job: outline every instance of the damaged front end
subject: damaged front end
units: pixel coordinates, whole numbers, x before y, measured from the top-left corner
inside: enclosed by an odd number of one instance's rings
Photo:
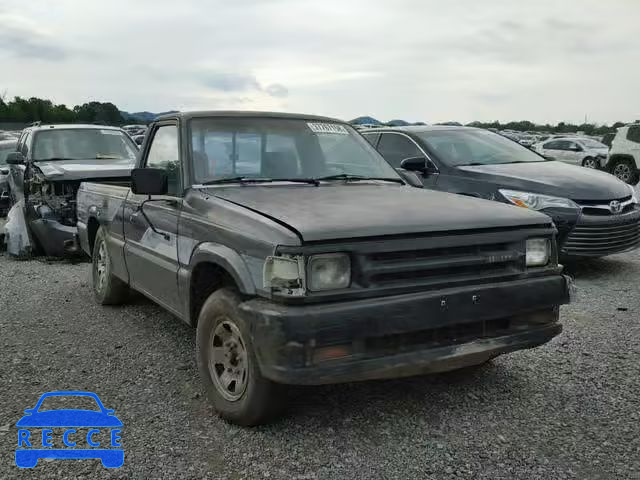
[[[53,181],[36,171],[25,185],[25,215],[37,246],[48,256],[66,256],[78,254],[79,250],[76,241],[76,224],[77,220],[76,209],[76,195],[80,185],[80,180],[59,180]]]

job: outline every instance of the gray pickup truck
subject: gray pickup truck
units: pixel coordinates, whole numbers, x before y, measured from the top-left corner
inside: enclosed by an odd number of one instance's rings
[[[284,407],[283,384],[321,384],[407,376],[479,365],[501,354],[544,344],[560,333],[559,306],[569,301],[569,282],[558,267],[554,227],[546,215],[484,200],[410,187],[350,125],[330,118],[276,113],[228,112],[196,112],[165,115],[151,125],[129,185],[82,183],[77,199],[79,245],[93,258],[94,292],[100,304],[124,303],[129,289],[139,291],[197,329],[197,364],[209,397],[222,418],[245,426],[266,422]]]

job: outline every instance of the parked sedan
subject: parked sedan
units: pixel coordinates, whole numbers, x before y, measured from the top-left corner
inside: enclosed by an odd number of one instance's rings
[[[603,172],[583,168],[548,159],[501,136],[485,130],[466,127],[445,127],[426,126],[382,129],[362,134],[385,158],[395,168],[417,172],[424,187],[493,200],[543,212],[551,217],[559,231],[558,240],[563,256],[602,256],[634,249],[640,246],[640,207],[633,188],[613,176]]]
[[[564,162],[583,166],[589,168],[603,168],[607,161],[609,148],[604,144],[592,139],[579,137],[566,137],[561,139],[554,139],[536,144],[534,148],[537,152],[547,157]]]

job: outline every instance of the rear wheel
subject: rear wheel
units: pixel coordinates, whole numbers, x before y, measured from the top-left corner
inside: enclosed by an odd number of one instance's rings
[[[616,161],[611,170],[611,173],[621,180],[631,185],[636,185],[639,179],[638,172],[635,165],[633,161],[629,159],[624,159]]]
[[[284,408],[284,387],[262,377],[246,322],[238,308],[241,299],[234,290],[226,288],[212,293],[203,306],[198,319],[196,345],[196,354],[199,371],[209,398],[220,416],[227,421],[244,426],[252,426],[268,422]]]
[[[128,299],[129,290],[128,285],[112,274],[112,263],[106,243],[106,234],[102,226],[97,231],[92,253],[92,270],[94,295],[97,301],[103,305],[115,305],[124,303]]]
[[[597,169],[600,167],[599,163],[595,158],[591,157],[588,157],[583,160],[582,165],[584,167],[593,169]]]

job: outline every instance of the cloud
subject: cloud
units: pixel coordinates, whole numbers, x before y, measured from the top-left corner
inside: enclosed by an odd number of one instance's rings
[[[0,52],[7,52],[15,57],[19,57],[51,61],[60,61],[64,60],[68,57],[70,52],[66,49],[56,44],[54,38],[40,29],[34,24],[28,20],[22,17],[14,15],[4,15],[0,14]]]
[[[260,90],[261,88],[255,77],[250,75],[233,73],[208,72],[202,75],[202,83],[211,89],[226,92],[240,92],[250,90]]]
[[[284,86],[280,84],[274,83],[276,84],[271,84],[269,85],[264,89],[267,94],[274,97],[281,97],[279,98],[285,97],[289,94],[288,89]]]
[[[289,94],[288,89],[283,85],[278,83],[274,83],[264,86],[258,81],[254,75],[242,73],[220,72],[205,71],[199,74],[200,80],[203,85],[211,90],[230,93],[255,92],[263,92],[272,97],[283,98]]]

